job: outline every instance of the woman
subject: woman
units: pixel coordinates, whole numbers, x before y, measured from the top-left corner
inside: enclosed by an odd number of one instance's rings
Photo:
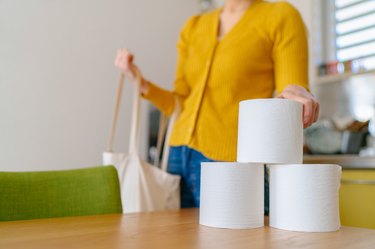
[[[189,19],[182,30],[178,44],[178,56],[177,73],[173,91],[163,90],[144,78],[142,80],[141,91],[144,98],[148,99],[167,115],[172,114],[175,104],[175,96],[179,101],[182,110],[176,122],[169,142],[171,146],[168,169],[169,173],[181,175],[182,179],[181,192],[182,207],[199,207],[200,177],[200,163],[210,161],[236,161],[237,126],[239,101],[256,98],[271,98],[276,90],[277,97],[300,101],[303,105],[303,123],[306,128],[317,120],[319,112],[319,105],[312,95],[306,90],[308,86],[308,60],[306,30],[298,11],[286,2],[271,3],[260,0],[226,0],[224,7]],[[114,64],[125,73],[133,75],[136,67],[133,63],[133,55],[125,49],[120,49]],[[266,202],[266,212],[268,207]]]

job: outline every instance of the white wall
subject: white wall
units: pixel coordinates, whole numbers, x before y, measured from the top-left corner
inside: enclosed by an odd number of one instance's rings
[[[166,87],[170,87],[173,81],[176,56],[175,46],[180,28],[187,17],[196,12],[196,1],[174,0],[109,0],[105,1],[93,0],[0,0],[0,170],[7,171],[44,170],[87,167],[101,164],[101,153],[105,148],[109,131],[118,73],[112,64],[117,48],[127,45],[136,55],[136,60],[147,77]],[[115,148],[123,152],[127,149],[132,87],[127,83],[125,92]],[[144,122],[142,130],[146,131]]]

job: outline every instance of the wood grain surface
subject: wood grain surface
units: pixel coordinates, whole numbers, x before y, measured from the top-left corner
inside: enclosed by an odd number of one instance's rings
[[[129,248],[158,248],[162,249],[177,248],[212,248],[217,249],[224,248],[228,249],[245,248],[273,248],[288,249],[293,248],[310,249],[314,248],[325,249],[335,248],[362,249],[375,249],[375,230],[346,227],[342,227],[340,231],[329,233],[308,233],[292,232],[271,228],[267,225],[263,228],[243,230],[217,229],[199,225],[199,213],[197,209],[185,209],[180,211],[131,214],[121,215],[122,214],[47,219],[5,222],[0,222],[0,249],[7,249],[23,248],[32,249],[58,249],[62,248],[66,249]]]

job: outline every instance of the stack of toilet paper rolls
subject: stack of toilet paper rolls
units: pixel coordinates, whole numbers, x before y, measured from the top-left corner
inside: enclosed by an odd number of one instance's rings
[[[264,226],[264,164],[269,165],[270,205],[270,226],[281,229],[306,232],[326,232],[335,231],[340,228],[338,197],[341,175],[341,167],[337,165],[312,164],[308,165],[302,164],[303,158],[303,139],[302,104],[291,100],[281,99],[254,99],[240,102],[238,126],[237,162],[222,162],[202,163],[201,175],[200,224],[212,227],[225,228],[256,228]]]

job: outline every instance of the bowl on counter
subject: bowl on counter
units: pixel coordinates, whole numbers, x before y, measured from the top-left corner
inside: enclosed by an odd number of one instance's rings
[[[304,130],[305,145],[309,148],[307,149],[313,154],[358,154],[361,148],[366,144],[365,140],[367,133],[367,129],[362,129],[357,131],[353,130],[345,130],[341,131],[337,130],[333,124],[330,120],[321,120]]]
[[[305,143],[312,154],[337,154],[341,152],[342,136],[342,132],[336,130],[333,125],[329,120],[321,120],[304,130],[304,135]]]

